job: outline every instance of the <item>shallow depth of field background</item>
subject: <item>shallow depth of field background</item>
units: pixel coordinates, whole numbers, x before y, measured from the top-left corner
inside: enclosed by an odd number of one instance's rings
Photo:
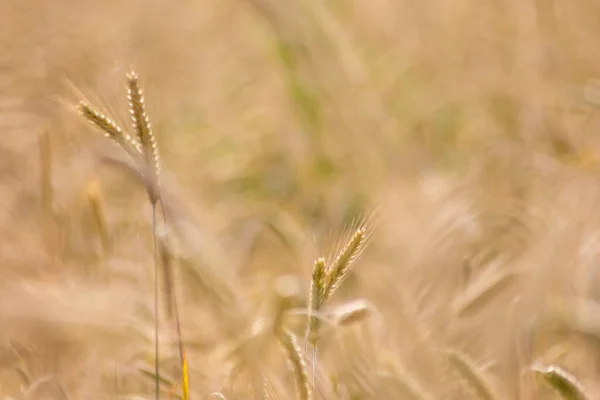
[[[127,127],[125,75],[132,67],[139,73],[162,156],[165,186],[183,212],[176,224],[187,235],[179,250],[187,265],[178,267],[177,289],[185,341],[189,355],[192,399],[205,399],[218,390],[229,399],[252,399],[247,372],[230,379],[238,359],[226,355],[256,321],[271,316],[275,283],[280,276],[294,276],[302,286],[298,303],[303,308],[314,257],[330,254],[347,226],[363,215],[373,215],[370,245],[329,305],[333,307],[360,297],[373,303],[373,317],[349,327],[326,326],[321,342],[318,399],[411,399],[406,382],[422,387],[435,399],[477,399],[450,364],[444,351],[449,348],[468,356],[488,378],[499,399],[557,399],[529,369],[536,362],[562,366],[577,376],[594,398],[600,398],[600,317],[598,267],[600,259],[600,89],[600,3],[594,1],[352,0],[190,0],[0,1],[0,217],[0,399],[153,399],[153,355],[151,210],[142,186],[121,170],[99,162],[95,152],[107,143],[71,109],[83,95]],[[294,383],[275,342],[244,369],[260,370],[268,380],[271,398],[294,399]],[[508,283],[463,314],[456,307],[488,271],[512,274]],[[237,294],[236,310],[224,308],[193,278],[211,270]],[[169,340],[170,330],[162,314],[164,372],[176,371],[176,348]],[[101,202],[108,238],[98,226],[96,199]],[[228,322],[236,312],[244,316],[233,332]],[[295,321],[295,331],[303,337],[303,321]]]

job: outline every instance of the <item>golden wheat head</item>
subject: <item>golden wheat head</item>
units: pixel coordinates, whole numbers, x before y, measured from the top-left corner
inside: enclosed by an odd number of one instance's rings
[[[124,149],[128,153],[135,158],[142,152],[140,144],[120,127],[117,123],[107,116],[100,112],[84,101],[80,101],[77,106],[77,110],[82,117],[92,125],[101,131],[104,135],[112,140]]]
[[[488,382],[482,371],[475,365],[473,361],[464,354],[451,350],[447,350],[446,353],[450,363],[463,379],[466,384],[470,387],[471,391],[477,395],[477,398],[484,400],[494,400],[498,398],[495,394],[492,387]]]
[[[141,145],[143,155],[146,163],[146,167],[153,185],[157,185],[158,178],[160,174],[160,158],[157,143],[153,133],[148,113],[147,112],[143,92],[140,86],[138,75],[134,72],[130,72],[127,77],[128,79],[128,95],[129,109],[132,120],[133,129]],[[157,199],[157,193],[150,193],[151,199],[154,203]]]
[[[318,331],[322,321],[315,315],[321,308],[324,302],[326,279],[326,266],[324,258],[318,258],[314,264],[310,290],[309,309],[309,339],[312,345],[316,346],[318,342]]]
[[[277,332],[278,339],[289,363],[296,382],[297,396],[299,400],[309,400],[312,395],[312,388],[308,373],[306,362],[295,336],[293,333],[286,329],[282,329]]]
[[[532,370],[542,376],[546,383],[550,386],[566,400],[586,400],[590,399],[581,383],[573,375],[562,368],[556,365],[545,366],[541,365],[533,365]]]
[[[329,268],[325,282],[324,301],[330,298],[333,293],[341,284],[349,274],[353,265],[360,256],[367,241],[367,232],[365,227],[359,227],[348,242],[337,255],[333,263]]]

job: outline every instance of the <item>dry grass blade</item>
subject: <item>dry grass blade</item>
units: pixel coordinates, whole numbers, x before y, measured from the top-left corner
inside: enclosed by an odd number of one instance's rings
[[[157,376],[153,369],[143,365],[142,366],[138,366],[138,370],[142,375],[147,377],[153,380],[157,380],[163,385],[167,388],[175,387],[175,380],[171,377],[166,376],[163,374]]]
[[[546,366],[537,364],[532,367],[533,370],[541,375],[547,383],[550,386],[560,394],[565,400],[588,400],[592,398],[587,395],[582,384],[571,374],[560,367],[555,365]]]
[[[478,398],[485,400],[494,400],[500,398],[495,395],[491,386],[484,375],[466,355],[450,350],[446,352],[449,360],[452,365],[464,380],[473,390],[477,394]]]
[[[152,131],[150,120],[146,108],[142,90],[139,84],[139,78],[135,72],[128,73],[128,99],[133,128],[141,145],[146,165],[147,172],[151,175],[153,186],[153,190],[149,190],[150,201],[154,203],[158,200],[158,194],[156,190],[160,173],[160,158],[155,137]]]
[[[355,232],[350,240],[339,253],[336,257],[333,263],[329,268],[325,283],[324,298],[324,302],[331,297],[334,292],[348,275],[353,265],[361,254],[367,239],[367,233],[366,228],[360,227]]]
[[[454,309],[457,315],[461,317],[467,317],[475,314],[487,305],[497,296],[516,282],[517,275],[514,271],[504,271],[498,273],[494,272],[486,275],[469,287],[465,293],[457,298],[454,303]]]

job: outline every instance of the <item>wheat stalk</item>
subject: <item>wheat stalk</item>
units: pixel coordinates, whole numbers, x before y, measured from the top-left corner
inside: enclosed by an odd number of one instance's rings
[[[182,377],[183,394],[183,400],[189,400],[189,377],[187,360],[184,349],[181,331],[181,324],[178,306],[177,296],[174,283],[174,271],[173,264],[176,258],[173,253],[168,239],[168,235],[165,232],[159,236],[159,251],[164,279],[165,305],[168,320],[173,320],[176,334],[180,359],[180,365]]]
[[[160,199],[159,183],[160,167],[160,157],[155,137],[152,131],[150,120],[146,108],[143,94],[137,73],[133,71],[127,75],[128,83],[127,94],[134,136],[128,134],[114,121],[82,100],[77,107],[80,115],[102,132],[126,152],[137,167],[142,167],[145,186],[152,209],[152,222],[154,265],[154,300],[155,334],[155,392],[157,400],[160,396],[158,379],[159,375],[159,301],[158,297],[159,289],[158,267],[159,263],[159,246],[157,236],[157,203]],[[183,352],[180,348],[180,353],[182,369],[182,374],[186,374],[186,365]],[[183,376],[184,385],[188,384],[187,376]],[[163,211],[163,216],[167,221]]]
[[[157,238],[156,204],[158,199],[157,184],[159,169],[157,168],[159,159],[158,154],[158,150],[151,127],[148,115],[145,109],[145,105],[142,91],[139,85],[139,80],[135,72],[131,72],[128,76],[128,96],[130,112],[134,129],[140,144],[145,163],[144,168],[147,181],[147,191],[150,202],[152,206],[152,219],[154,266],[154,303],[155,325],[155,368],[157,376],[159,375],[159,306],[158,291],[159,293],[158,264],[159,252]],[[158,379],[155,383],[155,389],[156,399],[158,400],[160,396]]]

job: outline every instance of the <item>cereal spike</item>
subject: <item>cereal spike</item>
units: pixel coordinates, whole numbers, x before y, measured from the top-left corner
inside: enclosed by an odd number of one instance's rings
[[[446,353],[451,364],[469,386],[479,399],[486,400],[496,400],[497,396],[495,395],[491,386],[484,375],[469,358],[465,355],[452,350],[447,350]]]
[[[142,152],[151,175],[152,184],[156,185],[160,172],[160,159],[157,145],[155,137],[152,131],[151,125],[146,108],[142,90],[139,84],[139,78],[135,72],[128,73],[128,95],[129,107],[133,125],[133,129],[136,134],[138,139],[141,144]],[[152,201],[156,201],[156,196],[151,194]]]
[[[293,372],[296,383],[297,394],[298,400],[307,400],[311,399],[312,393],[311,383],[308,375],[306,361],[297,342],[295,335],[287,329],[280,329],[277,334],[280,344],[284,351],[287,359]]]
[[[121,146],[127,151],[136,154],[141,154],[141,146],[136,140],[122,130],[122,128],[114,121],[104,114],[99,112],[86,102],[82,101],[78,104],[77,109],[82,116],[91,124],[103,132],[105,136],[111,139]]]
[[[550,386],[561,395],[561,397],[567,400],[586,400],[590,399],[582,385],[573,375],[562,368],[556,365],[545,366],[541,365],[533,365],[532,370],[541,375],[547,383]]]
[[[316,346],[318,342],[318,331],[322,322],[315,314],[320,310],[324,303],[324,299],[326,278],[326,266],[324,258],[318,258],[314,264],[310,290],[309,329],[309,339],[312,345]]]
[[[365,227],[359,227],[350,240],[338,254],[328,272],[325,284],[324,301],[330,298],[330,297],[348,275],[354,263],[360,255],[366,242],[367,234]]]
[[[101,243],[104,257],[108,254],[110,243],[105,207],[100,186],[96,179],[89,181],[86,188],[88,201],[90,205],[96,229]]]

